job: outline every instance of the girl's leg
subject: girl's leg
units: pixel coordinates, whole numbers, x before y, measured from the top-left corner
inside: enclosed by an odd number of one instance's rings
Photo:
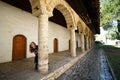
[[[38,70],[38,55],[36,53],[35,60],[35,70]]]
[[[38,70],[38,63],[35,63],[35,70]]]

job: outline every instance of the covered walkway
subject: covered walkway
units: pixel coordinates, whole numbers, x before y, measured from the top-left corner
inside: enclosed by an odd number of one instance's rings
[[[34,68],[34,58],[30,58],[26,59],[20,60],[17,61],[4,63],[0,64],[0,80],[39,80],[45,76],[47,75],[46,73],[45,75],[38,73],[40,72],[35,71]],[[60,52],[51,54],[49,54],[49,70],[48,74],[52,72],[63,66],[73,60],[74,58],[70,56],[70,52],[68,51],[64,51]],[[80,49],[79,47],[77,50],[77,56],[81,56],[79,55],[83,54]]]

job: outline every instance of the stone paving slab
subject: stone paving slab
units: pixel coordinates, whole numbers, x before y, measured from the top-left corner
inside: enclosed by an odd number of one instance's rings
[[[103,49],[101,49],[95,46],[94,49],[93,49],[90,51],[84,56],[79,59],[77,63],[70,68],[59,77],[55,80],[116,80],[112,72],[112,68],[109,67],[111,66],[107,63],[109,63],[105,55],[105,51],[104,53]]]
[[[29,58],[29,59],[20,60],[12,62],[11,62],[0,64],[0,80],[38,80],[44,75],[40,74],[34,70],[34,65],[33,61],[34,59],[33,58]],[[37,77],[39,79],[33,79]]]
[[[11,62],[3,63],[0,64],[0,80],[39,80],[50,73],[51,72],[59,68],[67,63],[73,59],[74,58],[70,56],[70,52],[68,51],[61,51],[63,52],[54,53],[49,55],[49,64],[50,62],[49,67],[49,73],[45,75],[43,75],[38,72],[34,70],[34,58],[30,58],[16,61]],[[81,49],[77,49],[77,55],[78,55],[82,54],[80,50]]]
[[[100,49],[97,48],[93,49],[84,56],[81,58],[80,58],[78,62],[69,69],[63,74],[58,78],[55,80],[99,80],[99,75],[100,77],[99,72],[99,54],[100,56],[99,52],[98,54],[99,50]]]

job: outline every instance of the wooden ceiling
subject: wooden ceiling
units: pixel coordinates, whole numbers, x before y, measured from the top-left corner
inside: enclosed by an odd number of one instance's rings
[[[66,0],[69,4],[74,10],[82,19],[87,25],[95,34],[99,34],[100,32],[100,28],[99,30],[100,24],[100,4],[99,0]]]
[[[95,34],[99,34],[100,32],[99,25],[100,27],[100,14],[99,9],[100,11],[100,5],[99,0],[66,0],[68,3],[74,10],[82,19],[87,25]],[[32,12],[30,2],[29,4],[29,0],[1,0],[3,1],[14,6],[22,9],[29,12]],[[57,10],[53,11],[58,13],[57,14],[59,13],[61,16],[60,20],[58,22],[58,15],[57,17],[55,13],[54,12],[54,16],[51,18],[49,20],[59,24],[66,27],[66,23],[64,17],[61,17],[64,15],[60,14]]]
[[[31,5],[30,4],[29,0],[2,0],[2,1],[7,3],[11,5],[26,11],[32,13]],[[66,28],[67,28],[66,22],[64,17],[61,12],[56,9],[54,9],[53,14],[53,16],[49,18],[49,20],[57,24],[61,25]]]
[[[31,5],[29,1],[30,0],[0,0],[14,6],[21,9],[29,12],[32,13]]]

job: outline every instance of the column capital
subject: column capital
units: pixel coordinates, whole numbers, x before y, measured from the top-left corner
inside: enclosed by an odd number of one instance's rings
[[[72,30],[77,30],[77,28],[71,25],[67,27],[69,28],[67,29]]]
[[[52,13],[47,11],[48,10],[44,10],[41,12],[37,13],[37,12],[34,14],[32,14],[38,17],[41,15],[45,15],[49,17],[53,16],[53,14]]]
[[[39,22],[45,18],[48,19],[49,16],[46,14],[41,14],[39,15],[38,16],[38,17],[40,20]],[[43,19],[41,19],[41,18],[42,18]]]
[[[84,33],[83,32],[79,32],[79,35],[84,35]]]
[[[45,0],[29,0],[31,4],[32,9],[32,13],[33,15],[38,17],[39,15],[44,14],[48,15],[49,17],[53,16],[52,12],[47,10],[46,5],[44,1]]]

